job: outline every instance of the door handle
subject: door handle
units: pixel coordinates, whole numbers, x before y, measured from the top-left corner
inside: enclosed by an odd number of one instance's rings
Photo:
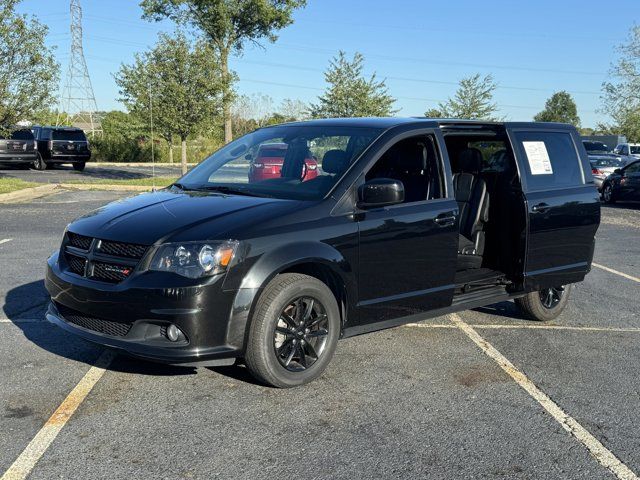
[[[435,223],[442,227],[447,226],[454,224],[456,220],[456,216],[452,215],[448,215],[446,216],[442,215],[435,218]]]
[[[545,203],[540,203],[540,204],[533,206],[531,210],[532,210],[533,213],[542,213],[546,212],[549,208],[549,205]]]

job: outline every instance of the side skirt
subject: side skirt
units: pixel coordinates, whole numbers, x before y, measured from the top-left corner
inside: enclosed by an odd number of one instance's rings
[[[346,338],[372,332],[395,327],[409,323],[413,323],[453,313],[489,305],[503,301],[511,300],[525,295],[525,293],[508,293],[503,285],[490,288],[461,294],[454,296],[453,301],[451,306],[408,316],[367,324],[344,328],[341,338]]]

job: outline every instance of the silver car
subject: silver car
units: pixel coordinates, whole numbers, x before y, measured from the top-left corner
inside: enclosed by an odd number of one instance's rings
[[[608,154],[604,154],[600,155],[589,155],[589,158],[592,169],[592,174],[598,191],[601,191],[604,180],[617,169],[623,168],[626,164],[624,160],[614,155]]]

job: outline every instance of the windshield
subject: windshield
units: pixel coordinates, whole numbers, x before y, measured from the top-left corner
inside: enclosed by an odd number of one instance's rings
[[[34,136],[30,130],[17,130],[17,131],[12,132],[11,139],[16,140],[34,140]]]
[[[583,143],[587,152],[607,152],[609,151],[609,147],[605,144],[601,142],[589,141],[588,141],[583,142]]]
[[[624,166],[624,162],[617,158],[613,157],[611,158],[605,158],[594,160],[590,162],[593,168],[597,168],[600,167],[605,168],[609,167],[620,168]]]
[[[640,154],[640,145],[632,146],[634,145],[630,146],[630,153],[634,155]]]
[[[242,137],[219,150],[201,163],[177,182],[181,188],[192,190],[206,190],[287,199],[318,200],[324,197],[362,152],[382,133],[382,129],[351,127],[337,127],[296,125],[284,125],[261,129]],[[283,160],[274,163],[264,162],[268,158],[278,158]]]
[[[86,138],[84,132],[80,130],[53,130],[53,140],[81,141],[86,141]]]

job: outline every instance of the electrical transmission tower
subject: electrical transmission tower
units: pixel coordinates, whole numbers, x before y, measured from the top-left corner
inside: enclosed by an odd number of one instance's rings
[[[71,22],[71,52],[67,75],[60,101],[61,111],[58,115],[58,124],[68,123],[81,128],[91,135],[102,134],[100,120],[97,115],[97,105],[84,55],[83,47],[82,12],[79,0],[70,0]]]

